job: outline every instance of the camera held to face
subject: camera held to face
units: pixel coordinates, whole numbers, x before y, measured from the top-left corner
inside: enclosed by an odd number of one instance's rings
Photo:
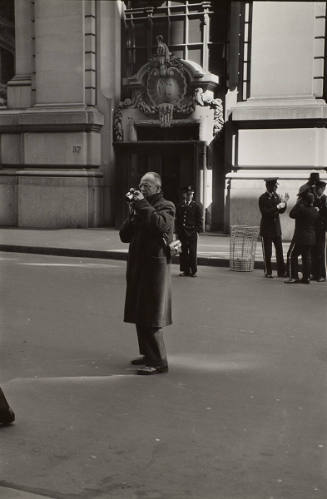
[[[125,195],[126,198],[128,202],[132,202],[134,200],[134,196],[135,190],[134,188],[130,188],[128,192]]]

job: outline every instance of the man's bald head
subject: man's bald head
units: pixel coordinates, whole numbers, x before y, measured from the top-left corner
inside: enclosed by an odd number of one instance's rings
[[[144,197],[148,197],[153,195],[154,194],[161,192],[161,178],[159,174],[155,172],[147,172],[141,179],[139,187]]]

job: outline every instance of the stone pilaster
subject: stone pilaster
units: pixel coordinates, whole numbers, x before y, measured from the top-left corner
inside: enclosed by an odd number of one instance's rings
[[[15,0],[15,75],[13,79],[8,82],[7,93],[7,104],[8,108],[29,108],[32,104],[32,84],[33,62],[33,46],[34,26],[33,22],[34,12],[34,1],[28,0]]]
[[[251,98],[313,98],[313,76],[312,71],[313,67],[315,2],[267,2],[253,1],[252,30],[251,71]]]
[[[103,224],[103,202],[102,141],[111,141],[110,114],[107,121],[108,127],[105,135],[100,135],[105,120],[97,105],[96,78],[97,60],[96,53],[97,17],[95,0],[16,0],[16,76],[9,85],[8,95],[9,106],[0,113],[0,206],[2,198],[5,207],[2,225],[13,225],[16,219],[18,226],[57,227],[92,227]],[[9,216],[11,204],[18,207],[15,216]],[[29,85],[29,97],[22,90],[27,80]]]
[[[97,106],[104,116],[104,125],[102,131],[102,168],[104,175],[104,223],[111,225],[114,223],[114,205],[113,201],[115,197],[115,158],[112,143],[113,109],[120,99],[121,77],[121,18],[123,6],[123,2],[119,0],[113,1],[100,0],[96,2],[97,36],[96,42],[97,80]]]
[[[85,2],[72,0],[35,0],[35,94],[35,105],[69,105],[81,105],[85,104],[84,22],[84,14]]]

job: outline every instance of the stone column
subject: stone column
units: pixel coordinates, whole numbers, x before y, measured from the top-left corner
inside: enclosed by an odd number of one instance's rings
[[[95,45],[96,31],[96,0],[16,0],[16,43],[17,51],[16,70],[17,74],[9,86],[9,103],[20,110],[6,109],[0,113],[1,140],[0,145],[0,164],[11,167],[8,173],[4,167],[0,174],[0,191],[5,193],[0,204],[4,209],[3,224],[16,223],[10,215],[11,206],[16,206],[15,221],[22,227],[92,227],[103,223],[102,214],[103,175],[99,168],[101,164],[101,131],[104,122],[103,115],[97,110],[96,93],[96,49]],[[28,74],[33,99],[28,100],[25,93],[19,92],[22,75]],[[13,178],[9,188],[5,177],[9,173]],[[34,20],[34,33],[31,28]],[[108,135],[103,138],[108,142]]]
[[[268,97],[283,98],[308,98],[313,97],[313,64],[315,35],[314,31],[315,11],[315,2],[280,2],[276,1],[270,2],[253,1],[252,31],[251,68],[251,98],[264,98]]]
[[[34,15],[33,8],[33,2],[30,0],[15,0],[15,77],[8,83],[7,96],[8,103],[7,104],[8,108],[26,108],[32,106],[32,83],[33,61],[33,19]]]
[[[112,132],[114,107],[120,101],[121,73],[121,18],[123,6],[123,1],[111,1],[101,0],[96,3],[97,11],[97,100],[97,106],[104,116],[105,120],[102,132],[102,167],[104,174],[104,223],[111,225],[115,222],[113,218],[115,209],[114,205],[115,169],[115,157],[112,144],[113,138]]]
[[[84,21],[84,14],[85,2],[72,0],[35,0],[35,32],[36,74],[35,82],[36,98],[36,105],[83,105],[85,101]]]

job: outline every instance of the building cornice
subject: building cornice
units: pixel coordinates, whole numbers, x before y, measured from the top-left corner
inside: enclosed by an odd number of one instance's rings
[[[327,118],[311,118],[305,119],[295,118],[293,119],[259,119],[238,120],[232,121],[233,127],[237,129],[284,129],[307,128],[327,128]]]
[[[104,116],[96,109],[54,109],[50,108],[36,109],[32,108],[28,110],[15,110],[5,109],[0,111],[0,133],[45,132],[77,132],[84,131],[88,132],[92,131],[99,132],[104,124]]]
[[[93,165],[90,170],[84,167],[79,166],[79,169],[72,169],[71,165],[68,169],[63,169],[61,164],[61,170],[55,168],[55,165],[51,165],[51,169],[49,169],[49,165],[43,168],[38,167],[41,165],[38,165],[33,168],[33,165],[16,165],[14,169],[9,169],[7,164],[7,168],[0,169],[0,176],[13,176],[18,177],[22,176],[27,177],[66,177],[70,178],[74,177],[97,178],[103,178],[103,172],[99,170],[95,170]]]
[[[240,102],[231,108],[232,122],[268,121],[299,120],[312,120],[327,119],[327,105],[325,100],[304,96],[297,99],[292,98],[266,99],[249,99],[244,102]]]

